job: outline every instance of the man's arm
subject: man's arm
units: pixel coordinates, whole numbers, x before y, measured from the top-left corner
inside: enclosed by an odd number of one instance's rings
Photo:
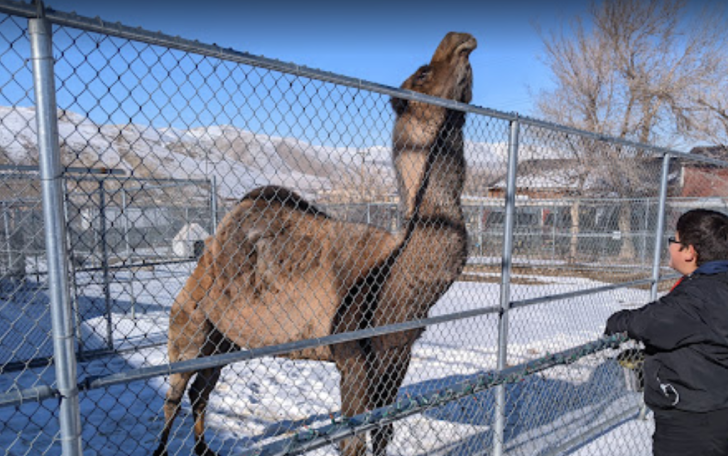
[[[685,301],[686,295],[681,293],[675,294],[671,293],[657,301],[646,305],[640,309],[619,311],[609,317],[605,331],[607,335],[624,332],[631,338],[643,342],[647,345],[664,351],[668,351],[685,345],[708,341],[709,333],[700,319],[686,309],[690,305]]]

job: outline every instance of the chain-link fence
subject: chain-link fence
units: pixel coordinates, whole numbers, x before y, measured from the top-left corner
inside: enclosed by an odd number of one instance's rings
[[[725,210],[725,162],[596,135],[438,97],[438,92],[401,90],[147,31],[61,13],[4,1],[0,5],[0,255],[0,445],[7,454],[189,454],[211,448],[220,454],[284,454],[298,452],[361,454],[367,443],[376,454],[519,454],[650,455],[651,415],[641,402],[639,348],[617,337],[600,338],[609,314],[656,299],[674,277],[665,265],[664,242],[679,215],[694,206]],[[438,138],[419,146],[431,125],[414,115],[420,137],[402,120],[418,109],[437,118]]]

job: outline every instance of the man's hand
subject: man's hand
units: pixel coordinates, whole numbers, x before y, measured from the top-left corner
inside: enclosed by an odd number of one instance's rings
[[[628,328],[628,322],[630,314],[630,310],[623,310],[613,314],[608,318],[606,326],[604,331],[604,335],[611,335],[626,332]]]

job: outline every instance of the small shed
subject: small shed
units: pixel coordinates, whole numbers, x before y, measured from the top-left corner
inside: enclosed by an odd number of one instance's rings
[[[172,244],[172,250],[175,256],[188,258],[193,257],[198,257],[201,253],[201,247],[205,239],[209,237],[209,233],[197,223],[188,223],[183,226],[178,233],[174,236]]]

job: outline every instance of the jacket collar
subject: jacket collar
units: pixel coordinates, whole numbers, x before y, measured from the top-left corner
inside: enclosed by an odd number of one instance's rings
[[[700,266],[698,269],[694,271],[692,275],[697,274],[703,274],[710,275],[724,272],[728,272],[728,260],[720,260],[708,262]]]

